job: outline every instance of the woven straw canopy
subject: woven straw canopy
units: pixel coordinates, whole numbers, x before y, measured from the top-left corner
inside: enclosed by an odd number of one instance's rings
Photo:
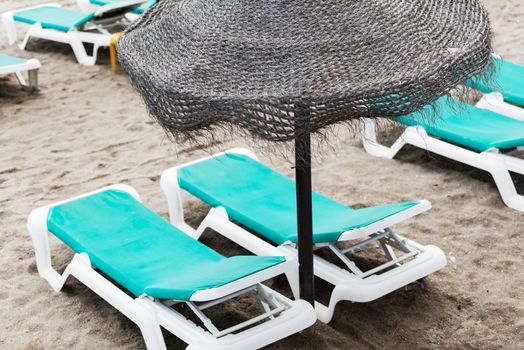
[[[119,60],[144,98],[150,112],[166,130],[176,136],[215,130],[216,126],[233,125],[246,129],[254,136],[271,141],[288,141],[308,132],[314,132],[330,124],[363,117],[396,117],[410,113],[436,100],[439,96],[484,70],[490,61],[491,46],[488,16],[477,0],[185,0],[160,0],[158,5],[127,29],[117,44]]]

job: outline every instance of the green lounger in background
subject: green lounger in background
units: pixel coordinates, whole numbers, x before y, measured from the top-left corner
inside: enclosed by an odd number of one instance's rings
[[[171,222],[176,227],[192,233],[194,238],[198,238],[206,228],[214,229],[255,254],[260,255],[273,246],[242,227],[245,227],[268,240],[281,249],[296,257],[297,228],[295,182],[257,161],[253,153],[243,149],[235,149],[163,171],[161,185],[167,198]],[[434,272],[446,265],[446,258],[439,248],[431,245],[423,246],[393,232],[390,227],[430,209],[430,203],[424,200],[390,204],[353,210],[314,191],[313,196],[313,240],[316,248],[331,252],[339,261],[339,265],[335,265],[315,254],[314,265],[315,275],[335,286],[327,306],[316,301],[315,306],[319,320],[329,322],[339,301],[369,302]],[[181,190],[188,192],[212,207],[210,213],[196,230],[185,224]],[[361,270],[348,253],[354,253],[375,244],[383,249],[385,262],[367,271]],[[298,276],[287,275],[295,297],[298,297]],[[352,243],[341,247],[341,242]]]
[[[509,207],[524,212],[524,196],[518,194],[509,172],[524,174],[524,160],[512,155],[512,151],[524,149],[524,121],[483,109],[443,96],[437,103],[437,109],[439,116],[437,121],[428,120],[423,111],[397,120],[408,127],[392,146],[388,147],[380,144],[377,139],[375,122],[368,119],[363,122],[363,144],[367,152],[373,155],[392,159],[405,144],[411,144],[429,151],[489,172],[493,177],[504,203]]]
[[[16,22],[30,25],[24,39],[17,45],[24,50],[30,38],[37,38],[69,44],[73,50],[78,63],[85,65],[95,65],[97,58],[97,54],[100,47],[109,47],[112,35],[122,30],[126,23],[122,20],[127,13],[143,4],[143,0],[124,0],[117,3],[101,6],[92,12],[86,13],[72,9],[62,7],[56,4],[46,4],[7,12],[2,15],[2,21],[7,33],[8,44],[16,44],[18,39]],[[92,44],[93,48],[91,56],[87,52],[83,44]]]
[[[85,12],[88,12],[93,10],[95,6],[104,6],[110,4],[121,3],[123,0],[77,0],[77,3],[80,9]],[[136,14],[141,14],[152,8],[158,2],[155,0],[144,0],[144,3],[140,6],[131,11]]]
[[[41,67],[40,62],[36,59],[25,59],[11,56],[0,53],[0,76],[5,75],[14,74],[18,80],[23,89],[29,91],[36,91],[38,88],[38,71]]]
[[[268,250],[269,256],[237,256],[226,258],[173,226],[140,203],[137,193],[131,187],[124,185],[114,185],[73,199],[36,209],[29,215],[28,226],[36,253],[38,272],[57,291],[61,290],[69,275],[75,277],[138,325],[149,350],[162,350],[166,348],[160,327],[165,328],[188,344],[190,349],[237,349],[260,348],[311,326],[316,320],[313,308],[305,301],[292,301],[259,283],[285,273],[296,273],[299,263],[292,257],[283,257],[278,249]],[[261,306],[261,314],[224,330],[219,330],[204,313],[206,309],[246,293],[254,293]],[[62,275],[52,268],[47,233],[52,233],[76,253]],[[202,323],[202,328],[178,312],[172,305],[184,302]]]

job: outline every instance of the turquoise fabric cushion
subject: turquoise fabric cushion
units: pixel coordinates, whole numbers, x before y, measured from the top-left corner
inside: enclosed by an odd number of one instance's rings
[[[524,67],[502,59],[495,58],[494,61],[496,69],[495,83],[500,87],[498,91],[503,94],[504,100],[513,104],[524,107]],[[489,86],[483,83],[481,79],[473,78],[467,83],[468,86],[476,88],[485,93],[489,93],[495,90],[493,86]]]
[[[70,30],[86,23],[94,18],[94,13],[88,14],[60,7],[50,6],[41,6],[35,8],[14,12],[13,15],[14,20],[25,23],[31,24],[40,23],[43,28],[52,29],[66,32]]]
[[[426,116],[430,113],[428,105],[422,112],[415,113],[409,116],[395,119],[409,126],[420,125],[431,135],[448,141],[480,152],[488,150],[490,148],[509,149],[524,145],[524,122],[511,118],[455,100],[451,100],[447,97],[443,97],[438,100],[436,104],[439,114],[435,120],[431,120]]]
[[[141,14],[153,7],[155,4],[156,6],[156,0],[150,0],[133,10],[133,12],[140,14]],[[123,0],[90,0],[91,3],[95,5],[102,6],[115,3],[121,2]]]
[[[180,168],[178,174],[179,186],[213,207],[221,206],[225,208],[230,218],[268,238],[277,244],[281,244],[287,241],[297,242],[297,228],[295,182],[246,155],[228,154]],[[336,242],[343,232],[365,226],[400,212],[419,203],[415,202],[407,202],[354,210],[315,192],[313,192],[313,220],[314,230],[313,239],[315,243]]]
[[[26,62],[26,60],[24,59],[18,58],[3,54],[0,54],[0,66],[4,66],[2,67],[8,66],[21,64]]]
[[[114,190],[109,190],[50,208],[47,220],[48,229],[77,253],[87,253],[93,265],[102,271],[136,296],[146,294],[152,297],[162,299],[188,300],[195,291],[218,287],[278,264],[284,261],[283,257],[238,256],[226,258],[180,231],[140,203],[127,193]]]

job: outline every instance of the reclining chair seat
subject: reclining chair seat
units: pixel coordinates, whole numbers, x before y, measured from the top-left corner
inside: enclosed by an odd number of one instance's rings
[[[225,154],[210,160],[196,163],[179,169],[178,176],[180,187],[212,206],[225,208],[230,218],[263,235],[279,245],[289,241],[296,244],[298,238],[297,233],[296,204],[295,183],[291,180],[248,156],[237,154]],[[365,226],[419,204],[418,201],[391,204],[354,210],[314,191],[313,196],[313,243],[327,243],[336,242],[345,231]]]
[[[223,256],[185,234],[142,205],[130,195],[122,191],[109,190],[50,208],[47,220],[48,229],[77,253],[87,253],[93,265],[131,292],[136,296],[144,294],[160,299],[188,300],[195,291],[218,287],[278,264],[284,261],[283,257],[238,256],[229,258]],[[109,232],[106,227],[112,227]]]

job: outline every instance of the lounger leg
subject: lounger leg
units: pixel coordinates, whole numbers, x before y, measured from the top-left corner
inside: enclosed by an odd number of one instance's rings
[[[170,222],[175,226],[181,226],[185,224],[184,215],[184,211],[182,195],[178,182],[178,172],[176,168],[171,168],[163,172],[160,180],[160,184],[166,198],[168,206]]]
[[[347,299],[343,295],[341,289],[344,287],[339,286],[335,286],[330,297],[329,306],[327,307],[315,300],[315,309],[317,316],[318,320],[322,322],[327,324],[331,321],[334,314],[335,308],[339,301]]]
[[[38,90],[38,69],[33,69],[35,70],[29,70],[27,74],[28,76],[27,80],[26,80],[21,72],[16,72],[15,74],[23,90],[31,92]]]
[[[299,278],[298,269],[291,271],[285,273],[287,279],[293,294],[294,299],[296,300],[300,299],[299,280]]]
[[[79,63],[85,65],[90,66],[94,65],[96,61],[96,57],[88,56],[88,55],[85,48],[83,43],[75,38],[70,38],[69,37],[68,42],[72,49],[78,62]]]
[[[22,50],[25,50],[28,43],[31,37],[31,27],[26,34],[26,35],[22,41],[18,43],[18,47]]]
[[[90,267],[88,255],[80,254],[76,254],[62,275],[52,268],[49,248],[47,236],[47,229],[42,226],[42,218],[44,225],[47,211],[42,210],[33,212],[30,217],[28,224],[36,254],[37,266],[40,276],[47,280],[56,292],[60,291],[69,276],[73,276],[87,286],[138,325],[142,333],[148,350],[165,350],[166,348],[160,327],[155,315],[154,310],[147,306],[141,298],[133,299],[112,284]]]
[[[7,12],[2,15],[2,22],[4,26],[7,36],[8,43],[9,45],[13,45],[17,40],[17,33],[12,13],[11,12]]]
[[[67,273],[73,276],[114,307],[136,324],[140,329],[148,350],[166,350],[165,342],[154,309],[147,304],[144,297],[133,299],[95,271],[91,266],[87,255],[75,255],[75,257],[67,269]]]
[[[47,210],[37,209],[29,215],[27,226],[30,233],[35,251],[37,267],[40,276],[46,280],[56,292],[60,291],[65,283],[65,279],[52,267],[50,251],[48,240],[48,233],[46,224]]]
[[[520,211],[524,211],[524,196],[519,194],[516,189],[509,171],[513,171],[524,175],[524,160],[511,157],[493,152],[484,152],[479,155],[486,157],[486,163],[490,166],[485,168],[493,177],[504,203],[509,207]]]
[[[28,82],[29,88],[33,91],[38,90],[38,70],[36,69],[34,70],[29,70],[28,73]]]
[[[86,65],[93,65],[96,63],[98,51],[100,47],[109,47],[111,40],[111,35],[108,33],[74,32],[70,32],[71,37],[70,41],[72,46],[75,45],[74,49],[79,63]],[[88,56],[85,50],[83,43],[88,43],[93,44],[93,51],[91,56]]]
[[[365,118],[361,120],[361,127],[363,146],[366,151],[370,154],[376,156],[391,159],[394,157],[405,144],[406,142],[402,136],[390,147],[385,146],[380,144],[377,139],[376,130],[376,122],[371,119]]]
[[[140,329],[148,350],[165,350],[166,348],[165,342],[163,336],[155,310],[151,304],[151,303],[145,301],[143,297],[135,300],[135,302],[142,305],[147,312],[139,317],[140,321],[136,322]]]

